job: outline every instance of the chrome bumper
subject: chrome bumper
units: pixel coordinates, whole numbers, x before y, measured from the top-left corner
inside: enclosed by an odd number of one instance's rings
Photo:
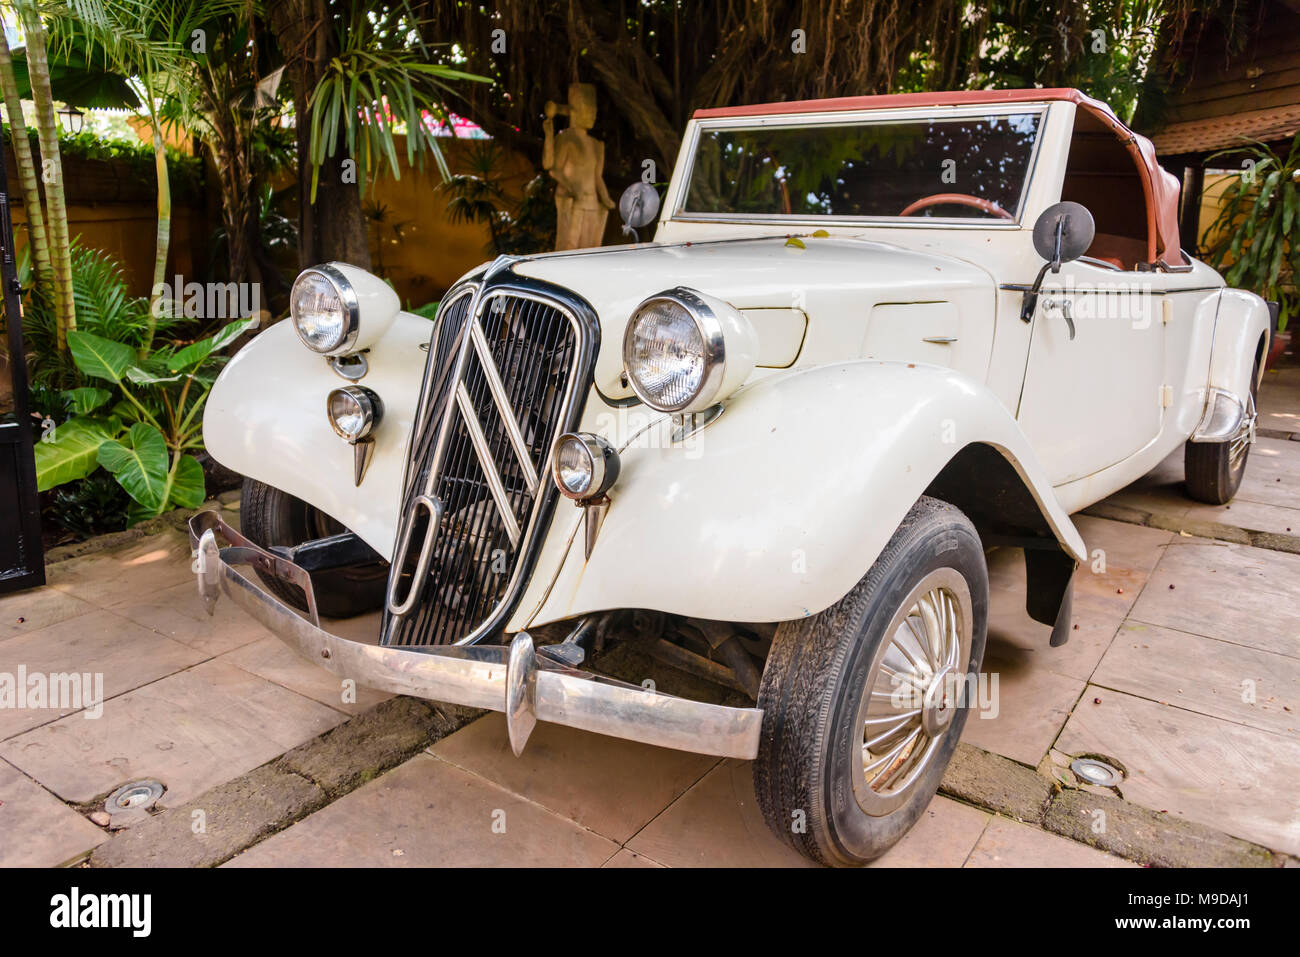
[[[760,709],[724,707],[671,696],[568,667],[537,655],[528,632],[517,633],[509,645],[434,646],[415,649],[376,646],[339,637],[320,629],[310,576],[301,568],[258,547],[225,524],[215,512],[199,512],[188,525],[199,591],[210,615],[222,593],[309,660],[342,677],[384,691],[505,713],[511,746],[518,756],[538,720],[689,752],[747,759],[756,757],[762,716]],[[309,621],[235,568],[245,564],[300,586],[308,597]],[[218,546],[218,536],[230,544]]]

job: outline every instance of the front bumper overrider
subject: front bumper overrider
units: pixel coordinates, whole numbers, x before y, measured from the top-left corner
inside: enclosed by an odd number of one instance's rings
[[[504,712],[512,750],[519,755],[538,720],[668,748],[752,760],[757,754],[762,715],[761,709],[725,707],[677,697],[569,667],[537,654],[528,632],[516,633],[509,645],[427,646],[416,649],[374,645],[339,637],[320,628],[310,576],[302,568],[255,545],[225,524],[215,512],[203,511],[191,518],[189,527],[199,591],[210,615],[222,593],[300,654],[342,678],[392,693]],[[299,586],[307,596],[308,617],[304,618],[235,567],[246,565]]]

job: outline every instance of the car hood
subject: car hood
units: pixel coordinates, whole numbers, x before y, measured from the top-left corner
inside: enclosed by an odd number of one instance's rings
[[[804,235],[793,239],[785,236],[692,243],[637,245],[538,255],[513,263],[515,274],[553,283],[577,293],[594,307],[600,319],[602,340],[595,371],[596,386],[611,399],[632,395],[618,380],[622,369],[621,346],[624,327],[636,306],[651,295],[680,285],[722,298],[740,310],[783,308],[804,310],[810,325],[852,315],[864,317],[876,302],[904,303],[946,298],[945,290],[993,285],[989,273],[963,260],[880,242]]]

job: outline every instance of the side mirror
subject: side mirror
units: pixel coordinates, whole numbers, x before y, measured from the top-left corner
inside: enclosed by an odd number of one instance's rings
[[[1072,261],[1085,254],[1092,244],[1095,234],[1095,221],[1087,208],[1078,203],[1065,201],[1055,204],[1043,212],[1036,222],[1033,231],[1033,241],[1036,252],[1057,271],[1062,263]]]
[[[1066,201],[1051,206],[1040,215],[1033,228],[1033,241],[1036,252],[1045,261],[1032,286],[1024,293],[1020,318],[1026,323],[1031,323],[1045,275],[1049,269],[1054,273],[1058,272],[1062,264],[1079,258],[1091,247],[1095,234],[1095,221],[1087,208],[1078,203]],[[1070,324],[1073,339],[1073,322],[1067,317]]]
[[[635,241],[640,242],[637,230],[653,222],[657,216],[660,208],[660,199],[657,191],[651,184],[643,182],[634,182],[621,195],[618,205],[620,216],[624,222],[623,233],[632,236]]]

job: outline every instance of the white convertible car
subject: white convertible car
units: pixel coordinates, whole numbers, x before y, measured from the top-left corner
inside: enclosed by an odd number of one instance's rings
[[[1267,304],[1181,251],[1176,229],[1177,181],[1157,165],[1151,144],[1079,91],[1039,89],[843,98],[699,111],[689,123],[651,243],[495,260],[449,290],[434,322],[405,312],[385,282],[341,262],[306,269],[293,287],[291,318],[267,329],[228,363],[212,391],[205,415],[206,446],[218,461],[246,476],[240,534],[205,512],[191,522],[200,590],[209,605],[224,593],[304,655],[337,674],[387,691],[503,711],[516,754],[539,719],[666,747],[752,760],[759,803],[773,830],[816,861],[857,865],[879,856],[910,828],[934,794],[967,718],[987,636],[986,548],[1024,549],[1028,612],[1053,646],[1070,634],[1072,578],[1086,551],[1069,515],[1130,483],[1182,446],[1190,496],[1223,503],[1237,490],[1254,436],[1254,395],[1268,338]],[[734,707],[686,699],[580,669],[596,645],[623,640],[733,689]],[[342,639],[320,621],[383,610],[374,644]]]

